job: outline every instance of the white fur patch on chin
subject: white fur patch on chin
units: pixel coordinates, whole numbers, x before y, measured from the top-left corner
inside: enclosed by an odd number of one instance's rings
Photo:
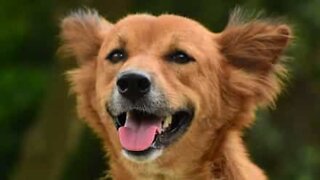
[[[145,156],[133,156],[127,153],[127,151],[123,150],[122,151],[123,156],[128,159],[134,162],[139,163],[143,163],[150,162],[156,159],[160,156],[162,155],[162,149],[160,149],[158,150],[152,151],[151,153]]]

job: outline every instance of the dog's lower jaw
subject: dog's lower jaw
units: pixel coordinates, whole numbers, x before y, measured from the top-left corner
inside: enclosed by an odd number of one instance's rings
[[[214,180],[218,179],[231,180],[249,180],[253,179],[258,180],[265,180],[267,179],[262,170],[253,163],[252,163],[247,155],[245,147],[243,145],[240,133],[236,131],[228,131],[223,140],[214,150],[215,154],[211,157],[206,157],[206,161],[202,161],[202,160],[190,162],[183,166],[174,166],[166,167],[166,165],[159,165],[157,161],[149,163],[136,163],[121,159],[114,160],[111,164],[111,174],[114,180],[129,179],[150,179],[154,180],[161,179],[185,179]],[[179,156],[178,158],[174,161],[179,161]]]
[[[128,159],[134,162],[139,163],[144,163],[151,162],[158,158],[158,157],[162,155],[162,149],[158,149],[154,150],[151,154],[146,157],[144,156],[140,157],[138,156],[134,156],[130,155],[130,153],[128,151],[124,150],[122,150],[122,155],[126,157]]]

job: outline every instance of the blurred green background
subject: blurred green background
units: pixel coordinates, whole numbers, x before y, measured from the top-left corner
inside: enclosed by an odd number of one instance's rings
[[[287,85],[287,89],[280,97],[275,110],[260,110],[255,124],[252,129],[247,131],[245,138],[254,161],[265,170],[271,179],[290,180],[313,180],[320,179],[320,6],[320,0],[183,0],[112,0],[12,0],[0,2],[0,110],[0,179],[27,180],[74,180],[86,180],[97,179],[104,175],[106,167],[104,154],[101,150],[101,145],[93,133],[81,121],[77,120],[74,105],[74,97],[69,95],[63,73],[67,69],[75,66],[71,61],[62,61],[55,55],[59,42],[57,35],[59,22],[63,16],[74,9],[87,6],[98,9],[100,13],[113,22],[129,13],[144,12],[156,14],[165,13],[173,13],[189,17],[199,21],[212,30],[221,31],[226,24],[229,11],[238,5],[251,10],[265,10],[268,15],[286,17],[289,22],[294,25],[296,37],[295,44],[288,53],[292,58],[288,61],[291,71],[291,77]]]

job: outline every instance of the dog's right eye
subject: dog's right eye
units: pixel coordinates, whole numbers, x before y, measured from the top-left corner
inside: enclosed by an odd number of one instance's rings
[[[106,59],[113,63],[117,63],[121,61],[123,61],[127,59],[127,54],[124,49],[116,49],[112,51],[107,55]]]

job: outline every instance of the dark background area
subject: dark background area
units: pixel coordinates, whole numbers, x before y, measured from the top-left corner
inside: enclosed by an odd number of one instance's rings
[[[74,66],[73,61],[61,60],[55,55],[59,43],[58,34],[60,20],[72,10],[83,7],[95,8],[109,20],[114,22],[130,13],[143,12],[155,14],[172,13],[189,17],[200,22],[213,31],[217,32],[221,31],[227,22],[229,12],[237,5],[250,10],[265,10],[267,15],[284,17],[293,25],[296,37],[293,45],[288,53],[290,57],[288,64],[290,68],[290,79],[287,83],[287,88],[278,100],[276,108],[259,110],[257,114],[257,120],[251,129],[247,131],[245,138],[252,158],[258,165],[264,169],[271,179],[290,180],[313,180],[320,179],[320,6],[319,0],[207,0],[154,0],[150,1],[142,0],[30,0],[0,1],[0,152],[0,179],[29,180],[58,179],[73,180],[71,179],[84,180],[97,179],[104,175],[106,167],[104,154],[101,150],[101,145],[95,135],[76,117],[74,97],[69,95],[67,85],[64,79],[64,71]]]

